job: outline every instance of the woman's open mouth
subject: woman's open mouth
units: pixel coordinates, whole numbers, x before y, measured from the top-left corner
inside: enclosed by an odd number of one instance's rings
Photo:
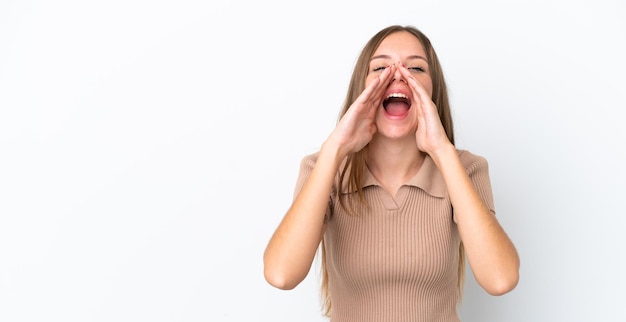
[[[405,94],[401,93],[392,93],[383,100],[383,106],[387,114],[394,117],[402,117],[408,114],[408,112],[411,106],[411,102],[409,98]]]

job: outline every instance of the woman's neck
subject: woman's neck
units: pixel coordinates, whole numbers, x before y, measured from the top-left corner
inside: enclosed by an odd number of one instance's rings
[[[369,143],[366,154],[366,162],[369,169],[372,174],[383,187],[394,197],[400,187],[415,175],[419,170],[426,156],[427,155],[419,150],[414,140],[387,140],[380,138],[376,138]]]

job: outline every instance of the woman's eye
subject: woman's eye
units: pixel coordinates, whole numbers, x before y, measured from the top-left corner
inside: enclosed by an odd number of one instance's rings
[[[421,67],[409,67],[408,69],[412,71],[424,72],[424,69]]]
[[[372,72],[373,70],[373,72],[382,71],[386,69],[386,67],[382,66],[381,67],[377,67],[373,68]]]

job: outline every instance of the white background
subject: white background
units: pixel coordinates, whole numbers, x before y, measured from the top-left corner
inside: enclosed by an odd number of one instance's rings
[[[279,1],[0,1],[0,321],[324,321],[319,312],[317,264],[303,283],[290,292],[274,289],[262,279],[262,254],[269,238],[290,203],[301,157],[317,149],[334,125],[345,94],[353,65],[362,46],[376,31],[391,24],[414,24],[430,37],[440,57],[450,90],[459,146],[489,159],[498,217],[521,253],[521,281],[514,291],[502,297],[490,297],[469,278],[461,313],[464,321],[626,321],[625,216],[626,170],[624,111],[626,107],[626,3],[622,0],[570,1],[362,1],[352,3]]]

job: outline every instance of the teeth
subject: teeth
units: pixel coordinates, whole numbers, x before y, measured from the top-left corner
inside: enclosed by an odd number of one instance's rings
[[[387,98],[403,98],[407,99],[409,98],[405,95],[401,93],[394,93],[390,94]]]

